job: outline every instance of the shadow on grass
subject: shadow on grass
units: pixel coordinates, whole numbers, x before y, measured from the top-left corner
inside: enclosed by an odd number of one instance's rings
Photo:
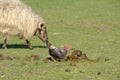
[[[9,49],[18,49],[16,48],[20,49],[19,48],[23,49],[27,48],[25,49],[30,49],[26,46],[28,45],[20,44],[8,44],[7,47]],[[48,48],[45,46],[32,46],[34,50],[34,48]],[[0,49],[2,49],[2,44],[0,44]]]

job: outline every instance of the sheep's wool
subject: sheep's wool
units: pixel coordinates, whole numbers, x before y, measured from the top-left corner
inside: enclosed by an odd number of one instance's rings
[[[38,26],[38,23],[44,23],[44,22],[41,17],[40,17],[32,12],[33,11],[19,0],[0,0],[0,36],[3,36],[1,37],[6,38],[10,36],[18,35],[23,38],[26,39],[27,39],[32,36],[34,35],[34,33]]]

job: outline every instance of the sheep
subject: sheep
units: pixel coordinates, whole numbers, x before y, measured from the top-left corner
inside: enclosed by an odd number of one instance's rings
[[[41,39],[44,42],[49,39],[48,38],[47,31],[45,22],[43,21],[42,17],[39,16],[32,11],[30,7],[26,6],[24,3],[19,0],[0,0],[0,36],[4,41],[2,47],[4,49],[6,49],[7,41],[8,38],[14,36],[19,36],[20,38],[25,40],[27,44],[27,46],[31,49],[33,48],[29,40],[28,39],[33,36],[38,36],[40,40]]]

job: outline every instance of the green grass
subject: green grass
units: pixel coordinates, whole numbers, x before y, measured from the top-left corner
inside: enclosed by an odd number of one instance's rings
[[[47,29],[49,37],[49,39],[55,46],[60,47],[66,45],[64,44],[69,44],[71,47],[82,50],[83,52],[87,54],[88,57],[93,59],[100,56],[101,60],[97,63],[91,62],[79,62],[75,64],[78,66],[70,66],[70,62],[61,62],[55,63],[51,62],[49,63],[45,63],[41,60],[49,56],[47,48],[42,48],[46,45],[36,37],[29,38],[34,48],[33,50],[30,50],[20,45],[24,44],[24,40],[19,40],[18,37],[14,37],[9,39],[8,42],[9,46],[7,50],[0,49],[0,54],[7,56],[16,57],[20,57],[20,59],[9,61],[11,60],[0,60],[0,80],[120,80],[120,44],[120,35],[119,37],[120,31],[120,1],[118,0],[75,0],[77,1],[71,0],[22,0],[23,2],[31,7],[34,12],[42,16],[45,21],[47,25]],[[32,54],[37,54],[40,56],[40,60],[38,61],[31,60],[26,62],[27,65],[23,65],[25,56],[29,56]],[[70,72],[65,72],[65,69],[70,69]],[[104,62],[107,57],[109,61]],[[18,46],[11,46],[15,44],[18,44]],[[101,74],[97,75],[98,72],[101,72]],[[68,51],[68,55],[72,54]],[[2,40],[1,39],[0,44],[2,44]],[[85,72],[83,73],[79,72],[81,71]],[[34,64],[37,62],[39,64]]]

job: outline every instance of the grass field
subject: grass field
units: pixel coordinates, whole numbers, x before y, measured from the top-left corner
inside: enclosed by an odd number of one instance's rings
[[[49,37],[49,39],[55,46],[60,47],[66,45],[64,44],[68,44],[72,47],[81,50],[85,53],[86,53],[89,58],[93,59],[97,57],[100,57],[100,61],[96,63],[92,62],[81,62],[73,63],[76,65],[70,65],[71,62],[58,62],[54,63],[54,62],[45,63],[44,64],[43,59],[49,56],[48,51],[48,49],[44,47],[46,45],[36,37],[29,38],[34,48],[33,50],[30,50],[23,45],[25,41],[19,39],[18,37],[14,37],[9,39],[8,42],[8,49],[4,50],[0,48],[0,54],[4,56],[15,57],[18,59],[10,60],[0,60],[0,80],[120,80],[120,35],[120,1],[118,0],[64,0],[22,0],[23,2],[31,7],[34,12],[42,16],[46,23]],[[40,60],[25,60],[27,56],[28,57],[32,55],[32,54],[36,54],[40,56]],[[3,41],[1,39],[0,41],[0,45],[1,45]],[[72,54],[69,50],[68,55]],[[68,69],[68,71],[65,70]]]

